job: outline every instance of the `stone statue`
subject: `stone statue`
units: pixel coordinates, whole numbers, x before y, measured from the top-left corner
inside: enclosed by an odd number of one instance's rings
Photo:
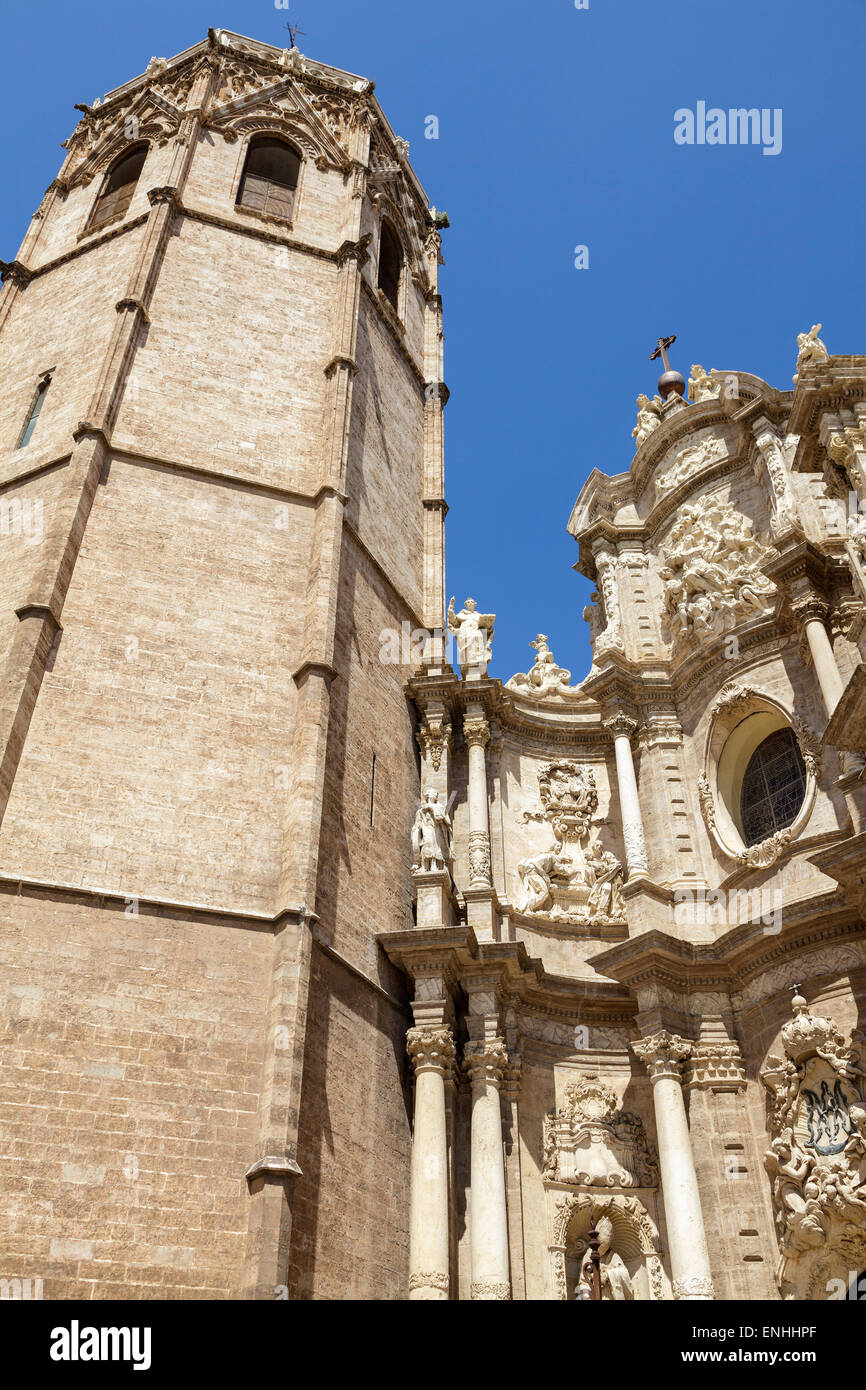
[[[717,399],[721,391],[721,379],[713,379],[703,368],[700,364],[692,364],[691,373],[688,383],[688,397],[695,403],[701,403],[707,400]]]
[[[455,612],[454,599],[452,595],[448,611],[448,629],[456,636],[457,642],[458,661],[464,677],[470,673],[477,676],[487,674],[487,666],[492,657],[495,615],[479,613],[474,599],[468,598],[459,613]]]
[[[612,1245],[614,1234],[612,1220],[607,1216],[602,1216],[598,1221],[596,1226],[599,1242],[601,1296],[603,1301],[621,1301],[634,1300],[634,1288],[627,1267],[619,1254],[614,1250]],[[579,1283],[589,1288],[590,1275],[587,1266],[589,1261],[583,1261]],[[586,1297],[576,1292],[576,1297]]]
[[[818,335],[823,325],[819,323],[812,326],[808,333],[801,333],[797,335],[798,354],[795,373],[793,380],[797,382],[799,374],[804,368],[821,366],[828,361],[829,355],[825,345]]]
[[[451,821],[446,807],[440,802],[438,790],[428,789],[416,814],[412,832],[413,866],[416,871],[427,872],[438,870],[450,870],[452,861],[451,840]]]
[[[559,667],[548,644],[547,636],[539,633],[535,640],[529,644],[537,653],[534,665],[528,673],[516,673],[506,684],[506,688],[518,690],[526,694],[538,697],[556,695],[577,694],[577,688],[568,686],[572,675],[569,670]]]
[[[632,432],[636,442],[636,446],[638,450],[652,432],[658,428],[661,423],[659,409],[662,403],[661,397],[656,395],[651,402],[646,394],[640,393],[637,398],[636,402],[638,410],[637,423]]]
[[[553,907],[553,901],[551,877],[557,870],[564,867],[560,861],[563,846],[561,842],[555,841],[551,849],[538,855],[518,862],[517,868],[524,888],[524,899],[518,910],[522,912],[533,913],[545,912]]]
[[[592,847],[586,863],[596,878],[590,890],[587,906],[592,917],[598,917],[625,920],[625,909],[621,891],[623,879],[623,867],[621,861],[612,853],[603,849],[598,840]]]

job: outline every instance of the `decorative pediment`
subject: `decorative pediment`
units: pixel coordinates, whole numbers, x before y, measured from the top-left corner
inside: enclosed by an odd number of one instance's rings
[[[659,1178],[657,1159],[647,1140],[642,1122],[635,1114],[620,1110],[615,1092],[594,1073],[588,1073],[567,1088],[565,1106],[544,1118],[543,1181],[622,1189],[635,1187],[650,1188],[657,1186]]]
[[[298,145],[302,153],[320,165],[345,170],[349,167],[348,150],[333,131],[320,104],[319,110],[293,76],[274,76],[273,72],[263,74],[247,70],[249,65],[232,58],[227,60],[230,73],[220,90],[226,99],[218,98],[210,107],[206,121],[207,128],[221,134],[230,142],[249,134],[269,132],[284,135]]]
[[[150,86],[138,93],[129,104],[117,107],[89,108],[65,145],[79,161],[71,172],[64,176],[68,188],[86,183],[103,173],[110,164],[130,146],[139,142],[161,145],[177,134],[185,112]]]

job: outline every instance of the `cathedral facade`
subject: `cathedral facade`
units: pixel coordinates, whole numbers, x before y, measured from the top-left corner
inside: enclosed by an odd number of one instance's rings
[[[489,676],[496,614],[445,599],[441,256],[443,229],[367,79],[220,30],[86,107],[15,260],[0,263],[2,668],[0,720],[0,904],[4,1002],[0,1276],[41,1281],[45,1298],[812,1300],[846,1297],[866,1267],[866,935],[863,930],[866,709],[866,357],[830,355],[816,326],[799,337],[790,390],[738,370],[670,370],[665,339],[657,395],[644,396],[620,473],[589,475],[567,523],[596,592],[587,610],[593,666],[576,680],[538,633],[527,669],[504,683]]]

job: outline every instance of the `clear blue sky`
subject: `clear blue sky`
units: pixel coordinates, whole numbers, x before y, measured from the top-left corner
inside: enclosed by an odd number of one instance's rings
[[[571,571],[578,549],[564,529],[580,485],[592,467],[621,472],[633,457],[634,396],[657,380],[647,356],[659,333],[678,333],[674,365],[749,369],[782,389],[791,385],[795,334],[820,319],[830,352],[866,351],[863,293],[864,58],[866,54],[866,8],[862,0],[731,0],[719,5],[656,5],[644,0],[593,0],[580,12],[571,0],[466,0],[451,4],[398,0],[292,0],[288,12],[268,0],[149,0],[145,2],[6,4],[0,61],[2,118],[0,256],[10,260],[63,154],[59,147],[78,117],[73,108],[143,71],[151,55],[171,56],[219,26],[283,46],[287,18],[301,23],[300,49],[311,57],[369,76],[396,132],[411,142],[412,161],[431,199],[453,219],[445,238],[446,379],[453,393],[446,414],[449,591],[498,613],[492,672],[504,678],[528,667],[529,641],[540,628],[549,635],[556,657],[580,679],[589,665],[586,626],[581,616],[590,586]],[[677,146],[673,140],[675,109],[707,106],[783,108],[783,151],[770,158],[759,147]],[[573,268],[575,245],[589,245],[589,270]],[[440,139],[424,139],[425,116],[439,116]]]

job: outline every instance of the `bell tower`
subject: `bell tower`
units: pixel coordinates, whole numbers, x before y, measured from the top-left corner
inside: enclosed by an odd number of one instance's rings
[[[271,46],[212,29],[205,40],[117,88],[83,113],[14,261],[0,263],[1,500],[0,911],[13,1000],[15,1111],[30,1179],[23,1187],[13,1159],[1,1181],[20,1218],[1,1265],[8,1276],[44,1272],[46,1297],[222,1296],[226,1297],[404,1297],[410,1137],[402,1055],[408,1017],[402,983],[375,936],[412,925],[408,843],[419,789],[414,727],[403,689],[408,670],[383,658],[384,634],[444,623],[441,228],[369,81]]]

